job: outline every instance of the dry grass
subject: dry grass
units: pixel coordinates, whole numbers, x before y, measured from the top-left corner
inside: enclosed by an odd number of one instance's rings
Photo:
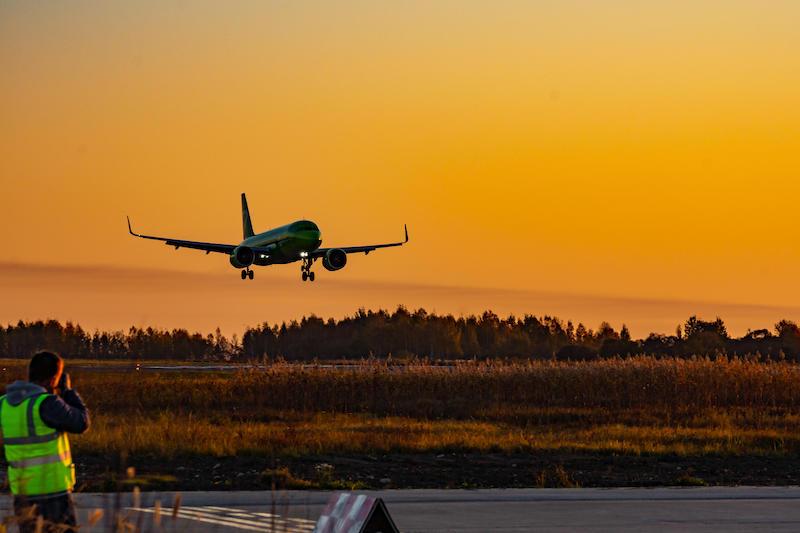
[[[206,373],[82,372],[73,380],[94,411],[93,431],[74,440],[78,453],[171,456],[182,455],[295,455],[337,453],[369,454],[461,451],[500,452],[530,452],[550,450],[630,454],[796,454],[800,448],[800,367],[787,363],[762,363],[749,360],[664,360],[642,357],[585,363],[463,364],[448,368],[417,363],[399,368],[372,362],[344,370],[277,364],[259,370],[212,374]]]
[[[262,422],[234,421],[222,424],[201,418],[179,419],[163,413],[159,416],[128,419],[100,417],[91,432],[74,440],[78,453],[115,454],[124,449],[132,457],[145,454],[168,458],[178,455],[227,456],[239,455],[288,456],[332,454],[437,453],[464,451],[513,453],[517,452],[556,451],[627,454],[665,454],[688,455],[719,454],[755,454],[759,455],[797,453],[800,449],[800,433],[794,428],[748,428],[732,425],[721,427],[699,427],[590,423],[583,427],[553,423],[522,428],[490,421],[423,420],[393,417],[376,418],[368,415],[319,415],[308,420]]]
[[[462,364],[455,367],[441,367],[421,364],[395,368],[376,363],[343,370],[308,368],[287,364],[272,365],[263,369],[230,374],[174,373],[139,373],[135,379],[125,374],[85,374],[79,382],[82,389],[97,405],[114,411],[189,410],[271,410],[313,413],[322,411],[344,413],[358,412],[394,416],[458,418],[472,417],[479,411],[517,406],[626,409],[636,408],[683,409],[730,407],[775,407],[792,408],[800,404],[800,366],[787,363],[765,363],[735,359],[661,360],[640,357],[632,359],[579,363],[532,362],[527,364]]]
[[[229,456],[236,455],[299,455],[333,453],[374,453],[444,451],[465,449],[482,451],[523,450],[529,445],[522,431],[509,431],[501,425],[484,422],[452,421],[427,421],[394,417],[374,418],[362,415],[320,415],[304,421],[274,422],[234,421],[222,424],[199,418],[181,420],[166,414],[155,417],[138,417],[122,423],[116,418],[101,418],[90,433],[74,441],[81,451],[92,453],[118,453],[122,448],[133,454],[154,453],[160,456],[189,455]]]

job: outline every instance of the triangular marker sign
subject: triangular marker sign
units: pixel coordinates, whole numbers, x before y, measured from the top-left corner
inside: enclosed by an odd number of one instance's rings
[[[378,498],[373,506],[371,514],[366,523],[359,533],[400,533],[393,521],[382,499]]]

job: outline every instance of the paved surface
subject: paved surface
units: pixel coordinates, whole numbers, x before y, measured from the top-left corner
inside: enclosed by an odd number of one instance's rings
[[[515,532],[542,531],[800,531],[800,488],[796,487],[730,488],[588,489],[522,489],[365,491],[382,499],[402,532],[488,531]],[[115,508],[121,509],[131,522],[150,530],[157,513],[164,531],[172,532],[209,531],[228,533],[247,531],[263,531],[308,532],[332,493],[289,491],[273,494],[266,492],[190,492],[181,494],[180,508],[172,519],[174,493],[148,493],[135,505],[130,495],[79,494],[77,500],[84,525],[93,509],[104,509],[103,517],[92,527],[81,531],[112,531],[110,520]],[[155,512],[155,501],[160,501],[160,513]]]

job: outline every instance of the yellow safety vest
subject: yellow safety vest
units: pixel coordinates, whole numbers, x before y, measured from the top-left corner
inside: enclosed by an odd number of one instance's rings
[[[9,403],[5,396],[0,397],[0,425],[2,429],[5,454],[8,465],[8,478],[11,491],[14,495],[38,496],[62,494],[71,491],[75,482],[75,472],[71,457],[69,442],[66,433],[58,431],[46,425],[40,417],[39,408],[43,400],[51,395],[43,393],[26,399],[18,405],[14,406]]]

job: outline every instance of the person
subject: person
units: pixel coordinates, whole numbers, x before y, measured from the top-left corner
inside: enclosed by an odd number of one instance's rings
[[[74,532],[77,525],[76,515],[71,493],[75,482],[75,474],[67,433],[83,433],[90,427],[89,412],[79,395],[72,388],[69,375],[63,372],[64,364],[60,356],[52,352],[40,351],[29,362],[28,381],[19,380],[7,386],[5,395],[0,398],[0,425],[8,468],[8,480],[14,499],[14,512],[21,533],[37,531],[37,522],[44,523],[44,531]]]

